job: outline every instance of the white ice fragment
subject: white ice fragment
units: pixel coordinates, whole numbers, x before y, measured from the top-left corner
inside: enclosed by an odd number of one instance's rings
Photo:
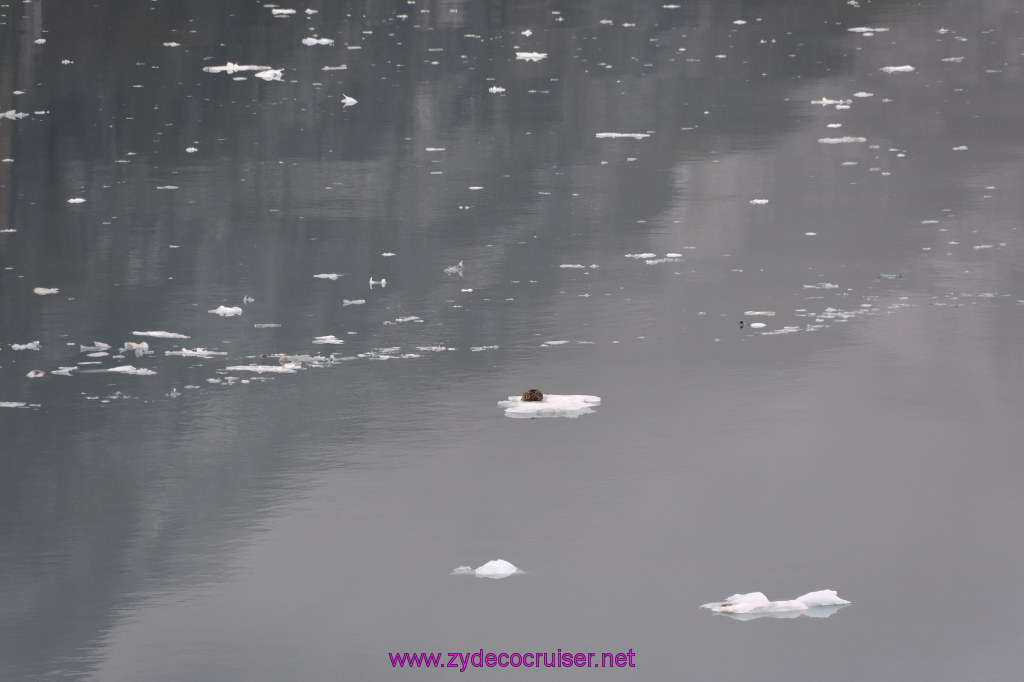
[[[283,69],[271,69],[273,68],[260,71],[254,74],[256,78],[260,78],[266,81],[283,81]]]
[[[852,103],[852,100],[845,100],[841,99],[837,100],[823,97],[819,100],[812,100],[811,103],[814,104],[819,104],[823,106],[836,105],[847,105]]]
[[[211,351],[204,348],[199,348],[191,349],[183,348],[179,350],[165,351],[165,355],[170,356],[193,357],[197,357],[209,359],[218,356],[227,356],[226,352]]]
[[[397,255],[396,253],[392,252],[385,252],[381,253],[382,258],[383,257],[393,257]]]
[[[526,61],[538,62],[547,57],[547,53],[538,52],[516,51],[516,59]]]
[[[86,199],[79,197],[75,197],[73,198],[69,198],[66,203],[73,204],[78,204],[83,203],[87,200]]]
[[[343,299],[343,306],[358,305],[362,305],[366,303],[365,299],[357,299],[351,300],[347,299]]]
[[[313,275],[314,278],[327,279],[334,281],[338,279],[342,275],[337,273],[321,273]]]
[[[188,339],[190,336],[172,332],[162,331],[133,331],[132,334],[136,336],[145,336],[159,338],[165,338]]]
[[[769,203],[769,199],[760,198],[756,199],[752,199],[748,202],[753,205],[765,205]]]
[[[51,288],[37,287],[33,289],[33,293],[41,296],[44,295],[50,295],[57,294],[59,290],[58,288]]]
[[[230,307],[222,305],[214,309],[208,311],[208,313],[215,314],[224,317],[237,316],[242,314],[242,308],[238,307]]]
[[[755,323],[750,323],[748,327],[756,329],[764,328],[767,326],[765,323],[759,322],[753,322]]]
[[[456,567],[456,568],[452,570],[452,575],[467,574],[473,572],[473,567],[466,565]]]
[[[739,20],[734,20],[732,23],[735,25],[744,25],[748,22],[746,20],[738,19]]]
[[[839,598],[834,590],[815,591],[793,600],[771,601],[761,592],[756,592],[744,594],[735,594],[720,602],[705,604],[700,607],[716,613],[735,614],[764,614],[807,611],[807,609],[842,606],[850,603],[849,601]]]
[[[203,72],[214,73],[224,73],[231,74],[242,71],[260,71],[269,70],[273,67],[262,65],[240,65],[229,61],[224,65],[203,67]]]
[[[526,37],[530,37],[533,33],[531,29],[526,29],[522,31],[521,30],[521,35],[525,36]]]
[[[520,570],[509,562],[502,559],[497,559],[490,561],[475,569],[475,575],[479,577],[485,577],[495,579],[505,578],[514,574]]]
[[[258,323],[254,324],[254,328],[278,328],[282,326],[281,324],[277,323]]]
[[[837,591],[827,589],[808,593],[799,597],[794,600],[803,604],[808,607],[819,607],[845,605],[852,603],[847,600],[838,597]]]
[[[271,9],[273,16],[278,17],[287,17],[295,14],[297,10],[285,8],[273,8]]]
[[[371,275],[369,279],[369,286],[371,291],[375,285],[379,285],[383,288],[386,288],[386,278],[382,278],[379,280],[374,280]]]
[[[165,42],[164,41],[163,46],[168,47],[177,47],[181,44],[173,41],[168,41],[170,42]]]
[[[316,344],[328,344],[339,345],[344,343],[344,340],[338,338],[334,335],[316,336],[311,343]]]
[[[330,66],[323,66],[320,70],[326,71],[347,70],[347,65],[343,64],[342,65]]]
[[[520,396],[509,396],[508,400],[499,401],[498,405],[505,409],[505,416],[516,418],[558,417],[576,418],[582,415],[595,412],[593,408],[599,405],[601,401],[600,397],[589,395],[560,395],[546,394],[542,401],[523,401]]]
[[[767,311],[752,310],[746,311],[744,313],[745,316],[775,316],[777,312],[773,311]]]
[[[647,252],[642,253],[630,254],[625,254],[625,257],[629,258],[638,259],[646,259],[655,258],[658,254]]]
[[[488,92],[492,94],[498,94],[503,93],[507,90],[503,87],[499,86],[492,86],[488,88]]]
[[[964,151],[968,150],[968,146],[964,145],[960,145],[952,148],[953,151]]]
[[[886,73],[892,74],[897,73],[907,73],[916,71],[915,67],[908,65],[902,65],[900,66],[889,66],[881,67],[880,70]]]
[[[889,28],[881,27],[872,28],[868,27],[855,27],[847,29],[848,31],[858,33],[876,33],[885,32],[889,31]]]
[[[952,57],[942,58],[941,61],[946,62],[954,63],[958,63],[963,62],[965,58],[961,56],[957,57]]]
[[[678,262],[681,260],[678,258],[665,257],[663,258],[646,259],[645,264],[651,265],[664,263],[669,262]]]
[[[803,288],[808,289],[829,289],[838,288],[837,284],[822,282],[824,283],[819,283],[807,285],[807,284],[803,285]]]
[[[318,45],[325,46],[334,45],[335,41],[334,39],[326,38],[322,38],[308,37],[301,40],[302,44],[308,46],[314,46]]]
[[[854,92],[853,97],[861,98],[865,98],[874,96],[874,93],[863,91],[859,91],[855,93]]]
[[[148,376],[158,374],[154,371],[147,368],[137,368],[131,365],[124,365],[122,366],[113,367],[106,370],[101,370],[106,372],[123,374],[144,376]]]
[[[993,248],[993,244],[980,244],[972,247],[975,250],[989,249]]]
[[[474,346],[470,348],[470,352],[479,352],[489,350],[495,350],[500,347],[497,345],[487,345],[485,346]]]
[[[112,347],[108,344],[94,340],[92,346],[84,345],[79,346],[81,352],[83,353],[109,350]]]
[[[19,408],[26,407],[26,403],[22,402],[4,401],[0,401],[0,408]]]
[[[407,316],[396,318],[394,322],[398,324],[409,322],[423,323],[423,319],[414,315],[410,315],[412,316]]]
[[[865,137],[843,136],[845,137],[823,138],[819,138],[817,142],[825,144],[840,144],[859,143],[863,143],[867,141]]]
[[[5,112],[0,112],[0,118],[6,118],[10,120],[15,120],[27,117],[29,114],[17,111],[13,109]]]
[[[599,133],[595,133],[595,137],[601,139],[606,139],[629,138],[639,140],[650,137],[650,133],[633,133],[611,132],[601,132]]]
[[[445,267],[443,270],[444,273],[449,274],[461,274],[464,269],[464,261],[460,260],[458,264]]]
[[[157,186],[156,189],[161,190],[174,190],[179,189],[179,187],[174,185],[164,185],[160,186]]]
[[[296,373],[297,369],[301,365],[295,364],[287,365],[242,365],[225,367],[226,371],[244,371],[253,372],[258,374],[269,373],[279,373],[292,374]]]
[[[561,264],[559,267],[563,269],[583,269],[587,266],[580,264]]]
[[[21,344],[16,343],[10,344],[11,349],[16,351],[23,350],[33,350],[37,351],[41,350],[41,346],[40,341],[37,340]]]
[[[343,109],[354,105],[358,103],[356,99],[343,93],[341,103],[342,101]]]

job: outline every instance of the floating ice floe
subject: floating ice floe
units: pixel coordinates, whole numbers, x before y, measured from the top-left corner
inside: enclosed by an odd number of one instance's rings
[[[5,112],[0,112],[0,118],[6,118],[10,120],[15,120],[23,118],[28,116],[29,114],[16,111],[12,109]]]
[[[764,328],[767,326],[765,323],[759,322],[755,322],[753,323],[749,323],[748,327],[755,329],[759,329]]]
[[[322,38],[308,37],[301,40],[302,44],[308,46],[315,46],[319,45],[323,46],[334,45],[336,40],[328,38]]]
[[[336,273],[320,273],[313,276],[314,278],[325,279],[335,281],[343,275]]]
[[[149,376],[157,374],[157,372],[147,368],[137,368],[131,365],[123,365],[101,370],[81,370],[84,372],[106,372],[130,375]]]
[[[852,104],[852,100],[846,99],[847,100],[841,99],[837,100],[823,97],[819,100],[812,100],[811,103],[814,104],[819,104],[823,106],[836,105],[847,105]]]
[[[965,58],[961,56],[957,57],[949,57],[940,59],[942,62],[957,63],[963,62]]]
[[[10,344],[11,349],[16,351],[25,350],[33,350],[37,351],[41,350],[41,346],[40,341],[36,340],[22,344],[18,344],[16,343]]]
[[[386,278],[382,278],[379,280],[374,280],[371,275],[369,279],[369,287],[372,289],[375,285],[379,285],[383,288],[386,288]]]
[[[242,308],[236,306],[232,307],[221,305],[214,309],[208,311],[208,313],[215,314],[224,317],[237,316],[241,315],[243,311]]]
[[[273,69],[271,68],[256,72],[255,77],[268,81],[283,81],[283,69]]]
[[[678,262],[682,259],[671,257],[664,257],[662,258],[646,259],[645,264],[651,265],[664,263],[669,262]]]
[[[159,338],[164,338],[187,339],[191,337],[179,333],[163,331],[133,331],[132,334],[136,336],[143,336]]]
[[[362,305],[366,303],[365,299],[352,299],[354,300],[347,299],[343,299],[342,303],[344,307],[355,305]]]
[[[610,132],[601,132],[599,133],[595,133],[595,137],[599,139],[607,139],[630,138],[638,140],[650,137],[650,133],[632,133]]]
[[[92,346],[86,345],[80,345],[79,348],[82,353],[106,351],[112,347],[110,345],[105,343],[94,340]]]
[[[490,350],[494,350],[499,349],[499,345],[486,345],[484,346],[474,346],[470,348],[470,352],[480,352]]]
[[[824,144],[841,144],[864,143],[868,140],[864,137],[844,136],[843,137],[819,138],[817,142]]]
[[[245,371],[259,374],[268,373],[277,373],[294,374],[301,365],[296,364],[274,365],[241,365],[225,367],[226,371],[233,371],[238,372]]]
[[[474,574],[478,577],[483,577],[495,579],[505,578],[521,571],[511,563],[502,559],[496,559],[488,562],[474,570],[469,566],[460,566],[452,570],[452,575],[469,574]]]
[[[129,341],[124,343],[123,347],[119,349],[119,353],[123,353],[131,351],[138,357],[148,354],[150,351],[148,342],[140,342],[138,343]],[[93,354],[89,355],[93,357]]]
[[[338,338],[334,335],[316,336],[311,343],[316,344],[328,344],[339,345],[344,343],[344,340]]]
[[[625,254],[625,257],[635,259],[648,259],[655,258],[658,254],[647,252],[643,253]]]
[[[4,401],[0,401],[0,408],[22,408],[27,406],[26,403],[22,402]]]
[[[808,284],[803,285],[803,288],[808,289],[829,289],[838,288],[838,284],[830,283],[823,282],[821,283],[812,284],[808,285]]]
[[[83,203],[87,200],[86,199],[79,197],[68,198],[67,203],[72,204],[76,204]]]
[[[295,14],[297,10],[286,8],[271,8],[272,14],[275,17],[288,17]]]
[[[503,87],[499,86],[492,86],[488,88],[488,92],[492,94],[500,94],[505,92],[507,90]]]
[[[463,262],[461,259],[458,264],[445,267],[442,271],[446,274],[462,274],[464,269]]]
[[[223,73],[232,74],[243,71],[260,71],[271,70],[273,67],[262,65],[240,65],[232,62],[228,62],[224,65],[203,67],[203,72],[214,73]]]
[[[792,617],[802,614],[819,617],[827,617],[836,611],[838,607],[849,605],[850,601],[840,598],[835,590],[826,589],[809,593],[792,600],[771,601],[761,592],[733,595],[720,602],[704,604],[700,607],[716,613],[735,615],[746,615],[769,616],[778,614],[782,617]]]
[[[544,59],[548,56],[547,53],[523,51],[516,51],[516,59],[526,61],[538,62]]]
[[[765,311],[752,310],[746,311],[744,313],[745,316],[773,316],[777,315],[775,311]]]
[[[875,33],[886,32],[890,29],[886,27],[855,27],[847,29],[850,32],[865,34],[871,34]]]
[[[51,288],[37,287],[33,289],[33,293],[40,295],[51,295],[59,293],[59,288]]]
[[[343,93],[341,101],[343,108],[346,108],[354,105],[358,103],[358,100],[348,95]]]
[[[204,348],[191,349],[183,348],[179,350],[165,351],[165,355],[170,356],[193,357],[205,358],[208,359],[217,356],[227,356],[226,352],[211,351]]]
[[[542,401],[523,401],[520,396],[509,396],[508,400],[498,401],[499,406],[505,408],[505,416],[517,418],[560,417],[574,418],[594,412],[593,408],[599,405],[601,401],[600,397],[589,395],[561,395],[545,394]]]
[[[326,71],[347,70],[347,65],[344,64],[340,65],[331,66],[327,65],[321,67],[321,70]]]
[[[765,205],[769,203],[769,199],[761,198],[756,199],[752,199],[748,201],[752,205]]]
[[[908,65],[902,65],[900,66],[889,66],[881,67],[880,70],[886,73],[892,74],[897,73],[908,73],[916,71],[915,67]]]
[[[174,42],[175,41],[171,41],[162,43],[164,47],[176,47],[180,46],[180,43]]]

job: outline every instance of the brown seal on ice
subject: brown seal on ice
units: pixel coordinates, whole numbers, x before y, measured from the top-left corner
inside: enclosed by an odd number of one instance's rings
[[[529,402],[530,401],[542,401],[544,397],[540,391],[536,389],[530,389],[523,394],[521,400]]]

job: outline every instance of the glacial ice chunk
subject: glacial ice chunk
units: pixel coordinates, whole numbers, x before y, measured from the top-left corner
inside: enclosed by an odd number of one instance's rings
[[[223,317],[238,316],[242,314],[243,310],[239,307],[230,307],[222,305],[214,309],[208,311],[208,313],[215,314]]]
[[[479,577],[485,577],[495,579],[505,578],[516,573],[520,570],[509,562],[502,559],[494,559],[475,569],[474,574]]]
[[[124,365],[122,366],[113,367],[106,370],[99,370],[113,373],[126,374],[131,375],[148,376],[157,374],[157,372],[147,368],[137,368],[131,365]]]
[[[40,295],[51,295],[59,293],[59,288],[51,288],[37,287],[33,289],[33,293]]]
[[[886,73],[892,74],[897,73],[908,73],[916,71],[915,67],[908,65],[902,65],[900,66],[885,66],[880,68],[880,70]]]
[[[520,396],[511,396],[506,400],[497,403],[500,407],[505,408],[505,415],[514,418],[526,418],[559,417],[576,418],[582,415],[592,413],[601,401],[601,397],[589,395],[563,395],[545,394],[542,401],[522,401]]]
[[[633,133],[611,132],[601,132],[599,133],[595,133],[595,137],[599,139],[607,139],[630,138],[638,140],[644,139],[650,137],[650,133]]]
[[[23,350],[33,350],[37,351],[41,350],[41,345],[39,340],[33,341],[21,344],[16,343],[10,344],[11,349],[16,351]]]
[[[162,331],[133,331],[132,334],[136,336],[145,336],[159,338],[165,338],[188,339],[190,336],[172,332]]]
[[[302,44],[308,46],[315,46],[320,45],[325,46],[334,45],[336,40],[328,38],[322,38],[308,37],[301,40]]]
[[[548,56],[547,53],[524,51],[516,51],[516,59],[526,61],[538,62],[544,59]]]
[[[850,601],[838,597],[836,590],[821,590],[806,594],[793,600],[770,601],[763,593],[759,592],[732,595],[721,602],[717,602],[705,604],[700,607],[716,613],[731,614],[755,614],[762,615],[783,614],[848,605]]]
[[[225,371],[233,371],[237,372],[244,371],[253,372],[258,374],[269,373],[279,373],[294,374],[300,365],[252,365],[240,365],[227,367]]]

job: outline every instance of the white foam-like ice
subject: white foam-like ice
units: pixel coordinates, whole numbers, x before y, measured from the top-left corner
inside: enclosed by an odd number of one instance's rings
[[[485,577],[495,579],[505,578],[514,574],[520,570],[508,561],[501,559],[494,559],[475,569],[474,574],[479,577]]]
[[[546,394],[542,401],[522,401],[520,396],[511,396],[506,400],[497,402],[499,406],[505,408],[505,416],[516,418],[559,417],[575,418],[585,414],[593,413],[595,408],[601,403],[601,397],[589,395],[560,395]]]
[[[208,311],[208,313],[215,314],[223,317],[238,316],[242,314],[243,310],[239,307],[230,307],[222,305],[217,308]]]

